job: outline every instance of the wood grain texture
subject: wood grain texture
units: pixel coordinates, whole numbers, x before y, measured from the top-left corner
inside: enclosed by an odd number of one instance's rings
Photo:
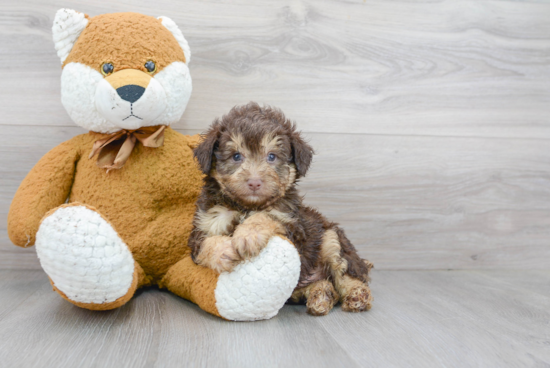
[[[374,136],[370,135],[305,133],[317,152],[310,172],[300,185],[307,204],[316,207],[329,218],[342,224],[349,237],[363,256],[373,261],[378,269],[480,269],[484,268],[547,269],[550,261],[550,151],[545,140],[432,137]],[[7,210],[18,185],[37,160],[52,147],[64,140],[85,131],[75,127],[14,127],[8,130],[5,146],[0,147],[0,189],[0,268],[40,268],[33,249],[19,249],[10,244],[6,231]],[[195,134],[196,130],[181,130],[187,134]],[[20,136],[25,136],[25,144],[21,144]]]
[[[544,366],[549,364],[550,352],[548,348],[550,322],[547,309],[550,302],[549,294],[543,294],[547,287],[525,289],[524,285],[538,279],[548,283],[549,272],[488,272],[484,271],[432,272],[403,272],[380,272],[373,283],[376,287],[374,294],[378,309],[370,316],[335,313],[319,321],[360,366],[387,367],[419,366],[480,367],[513,367]],[[353,332],[349,332],[348,326],[354,326]]]
[[[546,268],[550,261],[550,74],[550,3],[522,1],[289,1],[191,1],[159,0],[152,9],[150,1],[23,1],[5,0],[0,18],[0,61],[5,69],[0,84],[0,124],[4,138],[0,153],[0,269],[39,269],[34,250],[12,247],[6,233],[7,212],[17,186],[42,155],[61,142],[84,131],[73,125],[60,103],[60,69],[51,38],[51,25],[56,9],[68,6],[92,15],[118,11],[135,11],[153,15],[167,14],[180,25],[194,52],[190,66],[195,88],[186,113],[175,128],[191,134],[203,131],[211,121],[236,104],[254,100],[279,106],[304,131],[318,152],[311,173],[300,185],[308,203],[342,225],[363,256],[373,260],[379,269],[413,269]]]
[[[276,318],[266,321],[246,323],[227,322],[207,314],[194,305],[167,292],[151,289],[143,291],[123,307],[115,311],[99,312],[86,311],[67,303],[52,291],[46,276],[42,271],[21,271],[0,271],[0,365],[8,367],[164,367],[168,366],[217,367],[390,367],[493,367],[544,366],[550,364],[549,336],[550,302],[548,291],[550,275],[549,271],[378,271],[374,273],[372,286],[375,299],[373,309],[367,313],[353,314],[342,312],[338,306],[327,317],[312,317],[306,314],[304,306],[285,306]]]
[[[188,108],[177,128],[202,129],[215,117],[225,112],[234,105],[254,100],[279,106],[299,122],[304,131],[312,132],[503,137],[550,138],[550,22],[550,3],[522,1],[396,1],[374,0],[339,1],[329,0],[277,0],[254,2],[245,0],[180,2],[173,0],[145,1],[72,1],[4,0],[0,22],[0,60],[4,70],[0,92],[1,125],[15,124],[73,126],[59,101],[60,68],[51,39],[51,24],[56,10],[61,7],[75,8],[92,16],[106,12],[135,11],[157,16],[161,14],[168,15],[180,25],[191,46],[193,56],[190,66],[194,82],[194,91]]]
[[[75,1],[3,0],[0,18],[0,104],[2,140],[0,147],[0,367],[163,367],[167,366],[268,367],[490,367],[549,366],[550,360],[550,122],[550,1],[336,0],[203,1],[195,0]],[[40,157],[56,145],[84,131],[74,126],[60,103],[60,68],[51,37],[51,26],[56,9],[66,6],[92,15],[121,11],[170,16],[182,29],[194,53],[190,65],[194,89],[187,111],[175,128],[186,134],[196,134],[234,105],[254,100],[281,107],[299,125],[318,153],[310,174],[300,185],[308,203],[342,225],[361,253],[377,265],[373,277],[374,308],[368,313],[346,314],[338,307],[324,318],[309,317],[302,306],[285,306],[273,320],[251,323],[230,323],[208,315],[193,304],[158,289],[143,290],[123,308],[107,312],[90,312],[70,305],[53,292],[33,250],[13,247],[6,234],[7,211],[19,183]],[[445,272],[432,269],[472,269]]]

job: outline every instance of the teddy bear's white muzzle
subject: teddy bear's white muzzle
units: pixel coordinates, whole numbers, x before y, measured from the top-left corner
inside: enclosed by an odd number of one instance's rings
[[[161,84],[153,78],[152,78],[146,88],[131,84],[120,87],[116,89],[112,87],[110,83],[104,79],[99,82],[96,89],[95,98],[96,107],[101,116],[113,124],[123,129],[137,129],[144,126],[148,126],[166,110],[166,94]]]

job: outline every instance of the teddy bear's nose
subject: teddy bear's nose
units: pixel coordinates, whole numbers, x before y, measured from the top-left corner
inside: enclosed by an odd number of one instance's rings
[[[145,88],[144,88],[140,86],[131,84],[132,85],[127,85],[117,88],[116,90],[118,94],[122,99],[127,101],[131,103],[133,103],[139,99],[143,94],[145,92]]]

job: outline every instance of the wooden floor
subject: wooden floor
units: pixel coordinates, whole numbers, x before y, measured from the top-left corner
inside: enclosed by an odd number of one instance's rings
[[[375,303],[371,311],[359,314],[344,313],[338,306],[327,317],[312,317],[306,314],[304,306],[285,306],[274,319],[258,322],[226,322],[207,314],[194,305],[167,292],[151,289],[144,291],[121,309],[108,312],[93,312],[80,309],[61,299],[51,288],[43,271],[11,271],[0,271],[0,367],[11,367],[317,367],[541,367],[550,365],[550,271],[379,271],[374,273]]]
[[[549,367],[550,361],[550,1],[480,0],[153,0],[93,0],[3,0],[0,21],[0,131],[0,367],[169,367],[173,366],[246,367]],[[73,307],[53,293],[32,249],[14,248],[6,234],[7,212],[18,185],[41,156],[60,143],[84,132],[71,121],[60,102],[60,65],[53,46],[51,28],[55,11],[63,6],[94,15],[110,12],[133,11],[155,16],[168,15],[179,25],[189,42],[193,55],[189,66],[193,80],[193,94],[183,118],[173,128],[187,134],[197,134],[234,105],[252,100],[281,107],[311,142],[317,152],[310,172],[300,185],[308,203],[342,225],[362,256],[376,264],[372,287],[375,299],[372,311],[354,316],[337,309],[325,318],[309,317],[302,306],[286,306],[274,320],[251,323],[231,323],[209,316],[190,303],[156,289],[145,290],[124,307],[111,312],[95,313]]]

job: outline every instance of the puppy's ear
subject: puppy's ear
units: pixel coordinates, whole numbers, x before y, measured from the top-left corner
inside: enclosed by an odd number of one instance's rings
[[[308,170],[311,163],[314,151],[310,145],[304,140],[299,132],[293,132],[291,136],[292,156],[298,172],[300,176],[304,177]]]
[[[208,131],[203,137],[203,141],[194,149],[194,155],[198,162],[204,174],[208,175],[211,169],[212,165],[213,152],[217,145],[220,134],[218,124],[215,123]]]

